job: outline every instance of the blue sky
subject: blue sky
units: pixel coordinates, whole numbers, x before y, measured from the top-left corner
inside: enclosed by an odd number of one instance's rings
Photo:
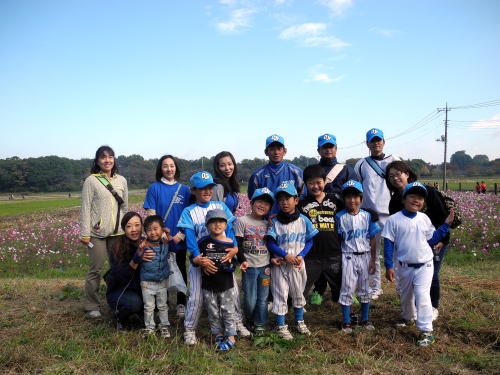
[[[443,142],[435,142],[444,132],[444,113],[436,110],[449,104],[448,159],[454,151],[465,150],[469,155],[486,154],[492,160],[500,157],[500,2],[493,0],[423,0],[419,1],[387,0],[176,1],[2,0],[0,6],[0,158],[57,155],[74,159],[91,158],[101,144],[110,144],[118,155],[140,154],[148,160],[169,153],[185,159],[209,157],[223,150],[231,151],[238,160],[257,157],[264,158],[264,143],[267,136],[277,132],[285,138],[288,159],[301,155],[316,156],[317,137],[326,132],[337,135],[339,160],[366,156],[365,132],[372,127],[382,128],[387,138],[386,151],[406,158],[419,158],[435,163],[443,161]]]

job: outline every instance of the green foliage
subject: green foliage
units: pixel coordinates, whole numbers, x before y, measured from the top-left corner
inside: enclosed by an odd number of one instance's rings
[[[76,286],[72,283],[67,283],[63,288],[59,294],[58,297],[59,300],[71,299],[75,299],[78,300],[83,297],[84,293],[82,289]]]

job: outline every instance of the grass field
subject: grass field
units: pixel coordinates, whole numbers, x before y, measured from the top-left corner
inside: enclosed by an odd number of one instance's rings
[[[435,325],[437,342],[430,347],[420,349],[415,346],[417,331],[413,328],[398,330],[392,325],[399,315],[399,302],[392,284],[383,282],[384,294],[372,304],[371,317],[376,327],[374,333],[358,329],[347,335],[339,332],[340,312],[339,305],[328,300],[319,306],[307,305],[306,321],[313,334],[309,338],[295,334],[295,341],[285,342],[270,333],[260,338],[239,340],[234,351],[222,355],[215,352],[204,315],[197,331],[201,342],[193,348],[185,347],[182,340],[182,322],[175,315],[173,304],[170,314],[173,334],[171,339],[150,338],[145,341],[138,332],[119,333],[115,329],[110,311],[104,309],[104,319],[97,321],[85,320],[82,309],[83,282],[87,268],[86,250],[78,244],[78,207],[4,216],[0,216],[0,334],[3,340],[0,355],[0,373],[15,374],[292,374],[500,374],[499,345],[500,332],[499,223],[498,216],[500,201],[496,195],[455,194],[464,216],[464,224],[453,232],[452,243],[441,273],[442,293],[440,316]],[[138,210],[140,205],[136,204],[131,207]]]

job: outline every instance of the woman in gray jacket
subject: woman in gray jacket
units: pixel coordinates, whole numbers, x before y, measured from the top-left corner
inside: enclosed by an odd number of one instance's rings
[[[80,216],[80,242],[88,247],[89,261],[89,270],[85,282],[85,307],[86,315],[91,318],[101,318],[99,306],[98,290],[100,284],[101,272],[107,255],[111,252],[115,238],[124,233],[119,224],[128,207],[128,189],[126,179],[117,173],[115,154],[112,148],[108,146],[101,146],[96,152],[91,171],[91,175],[87,177],[83,185]]]

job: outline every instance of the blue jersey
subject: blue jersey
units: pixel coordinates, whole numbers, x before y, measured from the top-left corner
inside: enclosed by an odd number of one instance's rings
[[[273,237],[280,248],[286,253],[295,256],[303,256],[307,255],[303,253],[306,241],[311,239],[318,234],[318,230],[314,228],[314,227],[310,220],[305,215],[300,214],[298,219],[286,224],[281,223],[275,218],[272,219],[272,223],[268,230],[267,236]]]
[[[286,183],[290,185],[294,185],[299,195],[300,194],[304,184],[303,177],[303,173],[301,169],[293,164],[284,161],[276,165],[269,163],[257,169],[250,178],[248,184],[248,196],[250,200],[256,188],[268,187],[273,193],[281,184]],[[276,213],[280,210],[277,201],[275,201],[270,213]]]

